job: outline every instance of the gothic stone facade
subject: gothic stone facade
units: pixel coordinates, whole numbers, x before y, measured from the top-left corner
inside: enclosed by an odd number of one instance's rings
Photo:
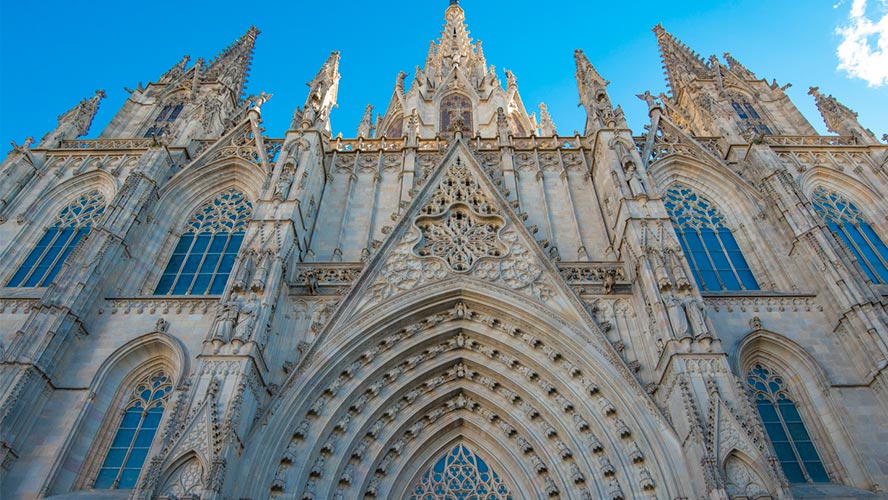
[[[265,137],[260,114],[270,95],[242,96],[257,30],[251,29],[212,61],[181,61],[149,86],[137,88],[98,139],[81,140],[103,96],[101,92],[59,117],[59,126],[38,142],[29,139],[3,160],[0,196],[0,343],[0,469],[3,498],[282,499],[475,498],[479,490],[496,499],[701,499],[878,498],[888,486],[888,312],[887,147],[859,124],[854,113],[814,87],[811,92],[833,136],[819,136],[776,83],[767,83],[731,57],[702,59],[659,26],[656,30],[671,94],[642,94],[650,109],[646,135],[634,138],[601,77],[580,50],[576,54],[576,78],[587,121],[583,135],[560,136],[543,104],[538,116],[528,113],[511,72],[503,83],[466,30],[462,7],[451,1],[442,34],[408,87],[400,74],[388,109],[374,120],[369,108],[353,140],[330,135],[329,113],[337,98],[339,54],[333,53],[320,69],[284,138]]]

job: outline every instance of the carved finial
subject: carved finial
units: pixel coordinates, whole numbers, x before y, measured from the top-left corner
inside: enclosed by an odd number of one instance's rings
[[[372,118],[373,106],[369,104],[365,107],[365,112],[359,124],[358,129],[358,137],[371,138],[372,134],[373,127]]]

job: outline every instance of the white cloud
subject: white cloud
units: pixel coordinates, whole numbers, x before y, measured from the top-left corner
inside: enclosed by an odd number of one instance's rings
[[[888,11],[888,0],[879,0],[881,15],[880,19],[875,20],[876,15],[867,16],[867,0],[853,0],[849,17],[850,25],[837,28],[836,32],[843,38],[837,49],[837,55],[839,59],[838,69],[847,71],[851,76],[863,79],[871,86],[877,87],[888,84]]]

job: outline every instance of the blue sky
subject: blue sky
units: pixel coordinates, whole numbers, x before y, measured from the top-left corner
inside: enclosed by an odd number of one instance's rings
[[[279,5],[219,1],[210,3],[157,1],[141,5],[101,0],[88,3],[64,1],[22,2],[3,0],[0,11],[0,140],[21,143],[28,134],[39,138],[56,125],[56,117],[101,87],[108,94],[88,136],[97,136],[128,96],[122,87],[155,80],[184,55],[211,58],[254,24],[262,31],[258,39],[248,91],[274,93],[273,99],[262,108],[268,136],[282,137],[294,108],[304,102],[308,82],[332,50],[341,50],[339,106],[332,114],[332,130],[353,137],[365,105],[372,104],[381,112],[387,107],[398,70],[412,74],[415,65],[423,64],[429,41],[438,37],[448,0],[401,2],[283,2]],[[561,134],[569,134],[584,127],[574,76],[573,50],[581,47],[602,75],[612,82],[609,89],[612,100],[624,107],[631,127],[640,134],[646,122],[646,105],[634,96],[648,89],[655,93],[667,90],[652,28],[658,22],[705,57],[729,52],[760,77],[793,84],[788,94],[818,131],[827,132],[807,90],[813,84],[859,113],[861,122],[880,136],[888,131],[888,84],[876,88],[838,68],[837,48],[845,39],[836,30],[862,18],[849,19],[853,7],[875,23],[886,16],[881,26],[855,35],[873,48],[888,22],[886,0],[806,0],[685,1],[680,8],[662,9],[663,1],[598,2],[565,0],[554,2],[462,0],[472,37],[483,40],[488,63],[515,72],[524,102],[530,109],[545,101]],[[872,57],[857,62],[871,69],[885,58]]]

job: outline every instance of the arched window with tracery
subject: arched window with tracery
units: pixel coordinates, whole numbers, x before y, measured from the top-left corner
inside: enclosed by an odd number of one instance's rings
[[[867,275],[876,283],[888,284],[888,248],[875,232],[867,219],[859,209],[843,195],[835,191],[828,190],[822,186],[818,186],[812,194],[812,203],[818,214],[824,219],[832,233],[850,249]]]
[[[76,246],[89,232],[93,223],[103,215],[106,204],[104,196],[96,189],[79,197],[60,211],[37,244],[8,283],[8,287],[40,287],[49,285],[55,277],[71,252]]]
[[[409,500],[472,500],[476,499],[495,500],[512,500],[512,496],[496,472],[491,469],[483,459],[478,456],[465,446],[460,444],[456,446],[428,469],[424,473],[412,489]]]
[[[465,133],[470,133],[474,130],[473,121],[473,109],[471,100],[467,97],[461,94],[451,94],[442,99],[440,106],[440,125],[439,132],[442,137],[451,137],[455,131],[459,131]]]
[[[247,223],[251,216],[252,206],[243,193],[235,189],[229,189],[203,204],[194,212],[176,246],[155,291],[155,295],[213,295],[222,293],[243,239]]]
[[[172,388],[172,383],[168,374],[161,370],[154,372],[136,385],[124,410],[123,417],[93,485],[97,489],[129,489],[134,488],[158,428]]]
[[[773,131],[766,125],[754,106],[741,96],[734,96],[731,100],[732,107],[738,116],[742,121],[746,129],[752,132],[771,135]]]
[[[756,364],[747,374],[747,382],[752,393],[754,402],[762,419],[766,432],[774,447],[779,461],[788,480],[793,483],[817,482],[822,483],[830,480],[794,400],[786,388],[782,377],[760,364]]]
[[[671,218],[683,251],[687,256],[698,285],[705,291],[738,290],[758,290],[759,286],[731,231],[725,223],[725,215],[710,201],[682,184],[673,184],[666,192],[665,206]]]

